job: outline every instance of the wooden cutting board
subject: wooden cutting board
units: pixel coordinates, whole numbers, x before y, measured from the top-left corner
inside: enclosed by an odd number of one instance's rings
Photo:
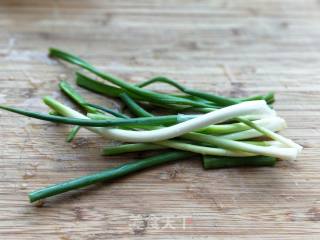
[[[106,184],[102,184],[49,199],[41,207],[28,204],[27,193],[41,187],[87,174],[125,162],[138,156],[100,157],[100,149],[108,143],[83,129],[73,143],[67,145],[65,138],[70,127],[25,118],[6,112],[0,111],[0,239],[246,239],[320,239],[320,161],[319,156],[320,128],[320,6],[319,1],[254,1],[238,0],[194,1],[190,0],[158,1],[9,1],[1,0],[0,5],[0,103],[46,112],[47,108],[41,103],[41,96],[50,95],[68,103],[66,98],[60,94],[57,84],[62,78],[74,83],[74,68],[49,59],[46,54],[49,47],[58,47],[80,55],[102,69],[124,78],[133,83],[158,75],[169,75],[190,87],[231,96],[244,96],[271,91],[276,93],[275,109],[288,121],[288,128],[282,133],[304,146],[304,151],[296,162],[281,161],[274,168],[213,170],[205,171],[198,160],[194,159],[174,163],[152,169]],[[118,102],[78,89],[92,101],[116,108],[122,108]],[[157,85],[151,89],[163,91],[175,91],[164,85]]]

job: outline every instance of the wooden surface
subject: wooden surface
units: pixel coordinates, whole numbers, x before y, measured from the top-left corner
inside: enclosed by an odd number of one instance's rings
[[[275,90],[277,101],[274,108],[288,121],[288,129],[282,133],[306,147],[297,162],[281,162],[274,168],[220,170],[216,171],[204,171],[197,160],[184,161],[159,167],[122,179],[111,184],[103,184],[66,194],[46,200],[41,208],[28,204],[27,193],[44,186],[97,171],[128,160],[134,156],[114,158],[100,156],[99,152],[105,141],[83,130],[73,144],[66,144],[65,139],[69,127],[29,119],[6,112],[0,111],[0,239],[215,239],[320,239],[320,161],[319,157],[320,131],[320,75],[320,1],[258,1],[236,0],[194,1],[188,0],[156,1],[2,1],[0,3],[0,103],[42,111],[48,110],[40,101],[43,95],[51,95],[61,100],[66,100],[59,92],[57,85],[60,80],[66,78],[73,83],[73,70],[46,57],[48,47],[59,47],[78,54],[101,68],[126,79],[132,83],[157,75],[167,75],[177,79],[191,87],[234,96],[243,96]],[[120,107],[117,102],[80,90],[93,101],[115,107]],[[165,85],[157,85],[154,90],[165,90]]]

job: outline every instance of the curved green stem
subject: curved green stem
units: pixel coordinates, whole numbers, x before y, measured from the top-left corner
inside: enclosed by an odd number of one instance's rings
[[[203,103],[198,102],[187,99],[171,96],[166,94],[162,94],[147,90],[138,87],[128,83],[123,80],[116,77],[110,74],[105,73],[97,69],[87,62],[76,56],[60,50],[53,48],[49,48],[49,55],[76,65],[81,67],[98,76],[105,80],[106,80],[118,86],[143,98],[148,101],[153,102],[167,104],[178,104],[194,106],[203,107],[208,107],[208,105]]]
[[[159,82],[168,84],[187,94],[198,97],[198,98],[207,100],[208,101],[213,102],[219,105],[223,106],[227,106],[239,103],[244,101],[257,100],[266,100],[268,103],[274,101],[274,94],[272,93],[271,92],[264,96],[261,95],[253,96],[245,98],[230,98],[214,94],[204,93],[206,92],[197,91],[190,89],[178,83],[178,82],[163,76],[158,76],[156,77],[146,81],[139,84],[137,84],[137,86],[142,87],[144,87],[151,84]]]
[[[157,82],[161,82],[169,84],[173,86],[179,90],[187,94],[201,98],[215,103],[216,104],[223,106],[227,106],[235,104],[240,103],[240,101],[213,94],[204,93],[202,92],[189,89],[178,83],[166,77],[162,76],[159,76],[152,79],[142,83],[137,86],[141,87]]]
[[[77,85],[86,89],[105,96],[112,97],[120,97],[121,93],[125,93],[133,99],[139,101],[145,101],[144,99],[138,96],[137,95],[120,88],[108,85],[104,83],[99,82],[80,73],[76,73],[76,81]],[[187,107],[178,105],[170,104],[166,104],[156,103],[152,102],[153,105],[172,110],[180,112],[183,111],[190,109],[190,110],[195,109],[196,111],[203,112],[207,113],[212,111],[220,107],[210,104],[210,108],[201,108]],[[207,105],[211,102],[206,102]],[[200,99],[204,102],[206,100]],[[171,96],[175,96],[174,94]]]

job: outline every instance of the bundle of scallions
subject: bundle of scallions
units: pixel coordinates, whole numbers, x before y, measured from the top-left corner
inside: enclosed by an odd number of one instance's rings
[[[0,108],[9,111],[30,117],[53,122],[74,125],[67,139],[68,143],[73,140],[80,128],[85,128],[108,139],[116,140],[124,144],[107,146],[102,150],[103,155],[116,155],[133,152],[156,150],[161,149],[161,153],[157,152],[153,156],[131,162],[93,174],[47,187],[30,193],[28,198],[32,202],[65,192],[87,186],[91,184],[116,178],[150,167],[177,160],[193,157],[197,155],[202,157],[204,169],[249,166],[273,166],[277,160],[295,160],[302,147],[291,140],[276,133],[286,127],[285,120],[278,116],[271,106],[274,101],[273,93],[242,98],[232,98],[194,90],[182,85],[175,81],[162,76],[134,85],[100,70],[78,57],[54,48],[49,50],[49,56],[78,66],[110,84],[103,83],[78,72],[76,74],[76,83],[81,87],[106,96],[120,99],[128,108],[130,115],[88,102],[67,82],[63,81],[59,84],[60,89],[72,100],[81,107],[85,114],[79,112],[49,97],[44,97],[43,101],[52,110],[48,114],[38,113],[1,105]],[[166,83],[178,89],[179,94],[162,93],[146,90],[145,86],[157,83]],[[153,107],[155,109],[165,109],[173,114],[170,115],[157,116],[146,110],[143,106]]]

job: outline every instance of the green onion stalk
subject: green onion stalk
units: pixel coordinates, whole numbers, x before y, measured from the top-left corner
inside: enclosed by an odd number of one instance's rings
[[[123,80],[116,77],[110,74],[102,72],[93,66],[89,63],[82,59],[77,56],[71,54],[54,48],[49,48],[49,56],[57,58],[76,65],[81,67],[98,76],[126,90],[127,91],[142,97],[151,102],[163,104],[177,104],[188,105],[196,107],[210,107],[210,104],[205,103],[175,96],[170,96],[166,94],[157,93],[152,91],[145,90],[141,88],[131,84],[129,84]],[[227,106],[238,103],[242,101],[254,100],[265,99],[273,99],[273,93],[271,93],[266,96],[258,96],[250,97],[246,99],[234,99],[212,94],[209,94],[191,90],[186,88],[167,78],[163,77],[157,77],[156,81],[161,81],[166,82],[178,88],[188,94],[194,95],[201,98],[214,102],[222,106]],[[148,81],[151,82],[156,80],[155,79]],[[146,85],[151,83],[143,83]]]
[[[137,117],[132,118],[120,112],[86,101],[68,82],[62,81],[59,85],[60,89],[86,112],[87,116],[49,97],[43,99],[44,103],[50,107],[52,111],[46,114],[0,105],[1,109],[42,120],[74,125],[66,140],[72,141],[82,126],[85,128],[109,139],[125,142],[125,144],[118,146],[109,146],[103,149],[103,155],[116,155],[124,153],[152,150],[166,150],[167,152],[125,164],[96,173],[47,187],[30,193],[29,198],[31,202],[90,185],[98,182],[107,181],[147,168],[201,154],[203,158],[203,165],[205,169],[247,166],[273,166],[277,159],[292,160],[296,158],[302,147],[291,140],[275,133],[285,127],[285,121],[277,115],[267,104],[271,104],[274,100],[273,93],[242,98],[231,98],[209,93],[203,92],[188,88],[171,79],[160,76],[137,85],[130,84],[119,78],[101,71],[77,56],[52,48],[49,52],[50,56],[76,65],[115,85],[113,86],[96,81],[80,73],[77,73],[77,84],[92,91],[113,97],[118,97],[126,104],[132,114]],[[171,109],[177,112],[194,111],[205,113],[201,115],[179,115],[156,116],[142,108],[136,101]],[[180,90],[183,94],[164,94],[142,88],[156,82],[166,83]],[[254,139],[261,136],[270,138],[266,141]]]
[[[258,155],[263,155],[277,157],[283,159],[295,159],[297,154],[296,148],[282,148],[271,146],[265,147],[259,146],[255,146],[251,144],[243,143],[215,136],[210,136],[199,133],[189,133],[199,128],[199,125],[194,128],[190,128],[187,130],[183,128],[174,129],[180,124],[177,124],[172,126],[154,130],[144,131],[139,131],[116,129],[96,128],[88,127],[88,129],[108,138],[119,140],[125,142],[155,142],[158,144],[168,146],[166,141],[171,138],[181,136],[190,140],[207,143],[232,152],[235,151],[252,153]],[[50,98],[45,98],[45,102],[56,111],[63,115],[67,115],[68,117],[87,118],[87,117],[64,105]],[[208,123],[207,121],[205,125],[213,123],[218,119],[224,122],[228,117],[229,111],[224,111],[228,108],[236,108],[240,105],[254,104],[256,102],[266,103],[263,101],[250,101],[231,106],[209,113],[212,121]],[[174,148],[179,148],[179,150],[186,150],[181,148],[181,146],[174,143]],[[202,124],[203,115],[194,119],[199,119],[202,121],[196,122]],[[191,147],[186,149],[188,151],[192,151]],[[257,108],[261,111],[261,105]],[[193,119],[186,121],[187,123],[193,120]],[[173,127],[174,134],[171,133]],[[268,112],[270,109],[267,106]],[[163,135],[162,130],[165,130]],[[190,126],[188,123],[186,127]],[[152,135],[155,131],[156,134]],[[232,119],[235,116],[231,116]]]
[[[112,180],[147,168],[163,164],[169,162],[184,159],[192,156],[195,154],[191,153],[178,151],[173,151],[166,153],[158,154],[154,156],[139,160],[134,161],[112,168],[105,169],[104,171],[99,172],[71,180],[53,185],[30,193],[29,198],[30,202],[32,202],[73,190],[85,187],[99,182],[103,182]]]
[[[214,123],[222,122],[235,117],[256,112],[268,112],[274,114],[263,101],[253,101],[245,102],[227,107],[195,118],[175,125],[159,129],[144,131],[125,130],[121,129],[95,128],[101,126],[127,126],[141,124],[150,124],[151,119],[164,120],[159,117],[153,117],[111,120],[94,120],[90,119],[78,112],[60,103],[49,97],[45,97],[44,102],[55,111],[61,115],[65,115],[65,117],[46,115],[47,119],[64,119],[64,122],[71,124],[86,126],[89,129],[108,138],[125,142],[157,142],[157,144],[169,146],[165,141],[171,138],[182,136],[190,140],[203,142],[209,144],[232,151],[249,152],[259,155],[264,155],[277,157],[283,159],[295,159],[298,152],[291,148],[280,148],[272,146],[268,147],[254,146],[251,144],[242,143],[235,141],[214,136],[210,136],[199,133],[190,133],[195,130]],[[6,107],[0,106],[2,108],[19,113],[26,114],[23,111]],[[174,148],[181,150],[187,150],[182,148],[181,145],[174,143]],[[39,117],[38,114],[28,112],[28,116]],[[155,124],[162,125],[168,122],[163,121],[159,121]],[[186,149],[190,151],[190,146]],[[211,151],[207,153],[213,155]],[[195,134],[196,137],[191,138]]]

